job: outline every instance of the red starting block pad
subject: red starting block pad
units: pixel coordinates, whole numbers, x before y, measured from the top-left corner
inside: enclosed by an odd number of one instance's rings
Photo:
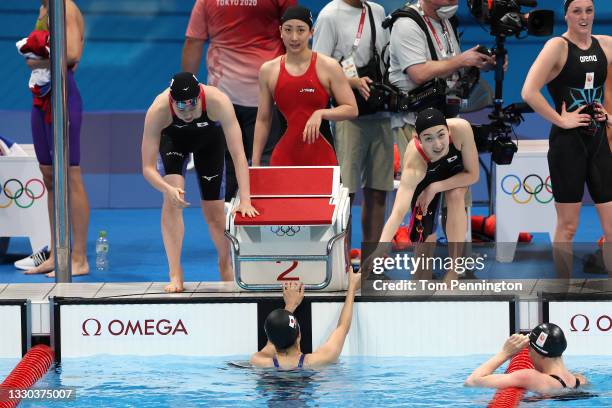
[[[340,186],[340,176],[339,172],[334,171],[334,167],[254,167],[249,170],[251,197],[331,197],[337,194],[337,190]]]
[[[247,290],[281,290],[281,284],[287,281],[302,281],[308,290],[342,290],[347,288],[350,264],[345,243],[349,218],[350,203],[347,189],[341,186],[339,167],[259,167],[250,169],[250,176],[253,206],[260,212],[259,216],[251,218],[229,212],[226,221],[226,237],[232,242],[232,258],[237,286]],[[239,204],[238,195],[232,202],[232,209]]]
[[[330,198],[254,198],[251,203],[260,213],[259,217],[250,218],[237,214],[234,220],[235,225],[292,225],[296,224],[303,225],[331,225],[335,209],[335,205],[330,203]]]

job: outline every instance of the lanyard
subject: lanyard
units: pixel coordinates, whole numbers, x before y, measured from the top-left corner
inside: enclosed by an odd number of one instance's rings
[[[428,16],[422,15],[424,20],[428,26],[439,48],[443,58],[447,58],[447,53],[443,46],[441,41]],[[444,35],[449,46],[449,52],[454,55],[454,52],[450,36],[448,33],[448,28],[447,28],[444,20],[441,20],[440,22]]]
[[[353,46],[349,55],[352,56],[355,52],[356,51],[361,40],[364,24],[365,22],[366,8],[365,4],[362,8],[362,10],[360,20],[357,33],[354,41]]]

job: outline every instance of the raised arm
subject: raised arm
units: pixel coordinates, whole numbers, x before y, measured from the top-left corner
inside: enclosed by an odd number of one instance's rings
[[[244,216],[253,217],[259,213],[251,206],[248,164],[244,150],[241,130],[232,104],[228,97],[221,91],[213,87],[207,86],[205,89],[207,96],[207,111],[211,119],[217,121],[221,124],[226,141],[227,147],[233,160],[239,188],[239,193],[240,203],[237,209]]]
[[[514,334],[507,339],[501,351],[496,354],[473,371],[471,375],[466,380],[464,385],[470,387],[503,388],[513,387],[530,388],[532,385],[532,375],[536,372],[533,370],[518,370],[512,373],[506,374],[493,374],[493,372],[514,355],[528,345],[529,341],[529,337],[521,334]]]
[[[273,97],[268,83],[272,73],[273,61],[270,61],[263,64],[259,72],[259,95],[257,115],[254,131],[254,136],[252,158],[252,166],[261,166],[261,159],[270,131],[272,121]]]
[[[304,298],[304,286],[302,283],[294,282],[287,282],[282,285],[285,309],[293,314]],[[269,360],[276,354],[276,350],[273,344],[269,340],[264,347],[259,351],[253,354],[250,360],[253,365],[258,366],[269,366]]]
[[[353,307],[355,294],[361,283],[361,273],[350,273],[349,284],[343,307],[341,311],[337,326],[332,333],[326,342],[320,347],[309,357],[309,366],[319,366],[329,364],[335,362],[338,358],[341,352],[347,335],[350,329],[353,313]]]

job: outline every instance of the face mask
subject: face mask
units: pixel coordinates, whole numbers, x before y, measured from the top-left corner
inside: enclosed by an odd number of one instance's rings
[[[456,14],[457,11],[459,6],[457,5],[453,5],[455,6],[448,6],[442,7],[436,10],[436,13],[440,19],[448,19],[452,17]]]

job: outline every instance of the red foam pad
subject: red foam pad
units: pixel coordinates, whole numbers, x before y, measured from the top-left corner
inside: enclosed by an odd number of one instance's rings
[[[487,407],[490,408],[513,408],[518,407],[525,393],[525,389],[514,387],[503,389],[497,391]],[[529,356],[529,349],[527,346],[512,358],[506,371],[506,373],[511,373],[518,370],[525,369],[533,369],[534,366]]]
[[[234,224],[237,225],[327,225],[332,223],[332,218],[335,206],[331,204],[329,198],[324,197],[320,198],[255,198],[251,200],[253,206],[259,211],[260,215],[254,218],[244,217],[240,214],[236,213]]]
[[[333,191],[333,181],[334,169],[330,167],[322,168],[315,168],[268,167],[264,168],[252,168],[249,170],[250,180],[250,191],[252,196],[312,196],[316,195],[321,196],[331,196]]]

